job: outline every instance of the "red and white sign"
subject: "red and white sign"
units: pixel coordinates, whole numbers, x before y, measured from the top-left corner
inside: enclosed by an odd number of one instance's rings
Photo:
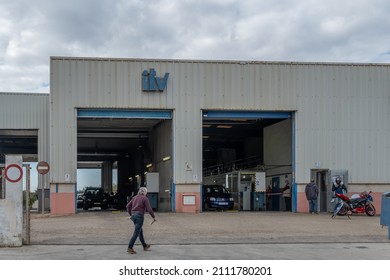
[[[38,163],[36,168],[38,173],[43,175],[48,173],[50,169],[50,167],[48,163],[44,161],[42,161]]]
[[[17,164],[10,164],[6,166],[4,174],[6,180],[12,183],[16,183],[20,181],[22,179],[23,175],[23,171],[22,167]]]

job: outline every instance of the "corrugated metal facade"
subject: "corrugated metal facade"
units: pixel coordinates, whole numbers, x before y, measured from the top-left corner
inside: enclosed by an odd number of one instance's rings
[[[49,162],[50,158],[49,155],[50,145],[49,141],[50,137],[49,120],[49,107],[50,99],[49,94],[14,93],[0,93],[0,129],[17,130],[37,130],[38,134],[38,161],[45,161]],[[46,184],[44,185],[48,186],[49,178],[45,177]]]
[[[49,94],[14,93],[0,93],[0,112],[1,116],[0,121],[0,129],[34,129],[45,128],[49,122],[48,114],[49,98]]]
[[[51,128],[52,182],[62,182],[65,174],[70,174],[72,183],[76,177],[76,121],[75,108],[126,108],[173,109],[173,128],[174,180],[177,184],[194,183],[194,177],[201,181],[202,151],[202,118],[201,113],[202,109],[288,111],[295,112],[295,152],[296,182],[301,183],[308,182],[310,177],[310,169],[318,167],[333,169],[348,169],[351,183],[390,183],[390,148],[387,140],[390,136],[390,74],[388,65],[328,64],[209,61],[97,59],[52,57],[51,62]],[[155,68],[159,76],[169,73],[167,89],[162,93],[143,93],[141,89],[142,71]],[[185,167],[187,162],[193,166],[191,173]]]

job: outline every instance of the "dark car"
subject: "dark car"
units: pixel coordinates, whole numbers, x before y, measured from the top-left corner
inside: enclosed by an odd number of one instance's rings
[[[83,193],[77,193],[77,208],[82,208],[83,206]]]
[[[96,207],[100,207],[102,209],[106,209],[107,207],[107,201],[106,196],[102,188],[94,187],[88,187],[84,190],[83,199],[83,204],[82,209],[87,210],[90,208]]]
[[[202,204],[203,210],[216,209],[214,210],[227,209],[232,210],[234,206],[234,200],[231,194],[226,188],[221,185],[203,185],[202,192]]]

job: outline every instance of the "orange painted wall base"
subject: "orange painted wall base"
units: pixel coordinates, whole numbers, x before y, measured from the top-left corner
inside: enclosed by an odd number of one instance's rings
[[[50,188],[50,215],[68,215],[76,213],[75,200],[75,188],[73,184],[53,184]]]
[[[200,213],[200,193],[194,192],[186,192],[184,193],[176,193],[176,212],[181,213]]]

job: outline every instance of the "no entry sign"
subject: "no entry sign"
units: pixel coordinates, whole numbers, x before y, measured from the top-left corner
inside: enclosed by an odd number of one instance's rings
[[[5,169],[5,176],[6,180],[12,183],[14,183],[18,182],[22,179],[23,175],[23,171],[21,167],[17,164],[9,164]]]
[[[38,173],[43,175],[48,173],[50,169],[49,164],[47,162],[43,161],[42,161],[38,163],[36,168]]]

